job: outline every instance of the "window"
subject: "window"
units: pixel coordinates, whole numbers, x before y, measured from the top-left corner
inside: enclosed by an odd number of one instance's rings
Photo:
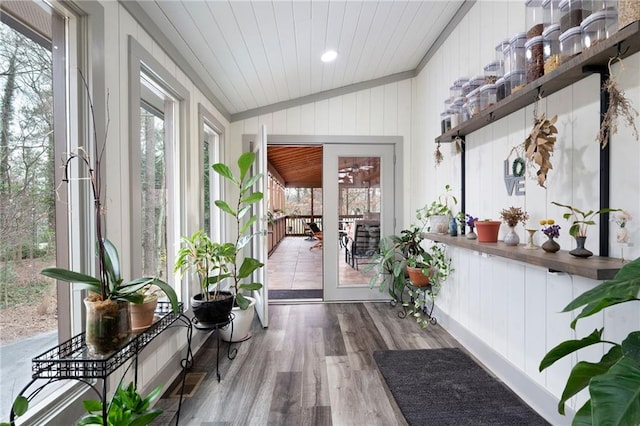
[[[222,211],[213,205],[215,201],[222,198],[223,184],[220,176],[212,170],[211,166],[216,163],[222,161],[222,151],[224,132],[222,125],[201,105],[199,107],[200,127],[203,156],[203,178],[204,196],[203,200],[204,210],[204,227],[205,231],[213,241],[220,242],[224,241],[222,226]]]

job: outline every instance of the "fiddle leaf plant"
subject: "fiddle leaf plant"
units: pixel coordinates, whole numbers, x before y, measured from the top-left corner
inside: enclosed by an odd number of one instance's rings
[[[542,371],[561,359],[583,348],[596,344],[604,344],[610,348],[597,363],[581,361],[574,366],[569,376],[558,405],[558,412],[565,415],[565,402],[583,389],[588,388],[590,399],[577,411],[572,425],[595,425],[599,424],[618,425],[640,425],[640,330],[632,331],[619,343],[604,339],[604,328],[599,328],[584,338],[565,341],[550,350],[541,361],[539,370]],[[612,280],[603,283],[577,297],[564,308],[562,312],[570,312],[583,306],[583,309],[569,325],[574,329],[578,320],[595,314],[617,304],[640,301],[640,257],[623,266]]]
[[[253,190],[254,185],[263,177],[263,173],[249,174],[250,170],[256,158],[256,154],[252,152],[246,152],[241,154],[237,161],[239,173],[236,177],[229,166],[223,163],[217,163],[212,165],[213,170],[233,184],[238,193],[237,198],[232,203],[222,200],[216,200],[215,205],[234,220],[235,236],[235,241],[230,243],[233,249],[228,256],[228,266],[232,280],[231,289],[235,296],[235,303],[242,309],[247,309],[250,300],[243,296],[243,291],[250,291],[262,289],[262,283],[256,282],[250,282],[253,272],[265,265],[259,260],[249,256],[240,257],[240,253],[244,248],[258,233],[250,233],[250,228],[258,219],[257,214],[252,214],[253,205],[263,200],[263,193]]]

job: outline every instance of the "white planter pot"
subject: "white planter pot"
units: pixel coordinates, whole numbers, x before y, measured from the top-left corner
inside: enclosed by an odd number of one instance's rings
[[[435,215],[430,217],[430,232],[434,233],[443,234],[449,233],[448,231],[450,216],[448,215]]]
[[[250,331],[255,313],[255,307],[256,299],[246,296],[250,303],[247,309],[243,310],[238,307],[233,307],[232,312],[235,316],[232,322],[233,324],[233,336],[231,336],[231,326],[228,326],[220,330],[222,339],[227,342],[238,342],[246,340],[250,337]]]

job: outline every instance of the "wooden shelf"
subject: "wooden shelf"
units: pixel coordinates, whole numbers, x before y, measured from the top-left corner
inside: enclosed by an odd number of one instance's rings
[[[464,235],[455,237],[443,234],[424,233],[423,237],[433,241],[518,261],[546,268],[553,272],[563,272],[596,280],[608,280],[613,278],[623,264],[620,259],[605,257],[594,256],[587,258],[580,258],[570,255],[568,251],[561,250],[556,253],[548,253],[541,249],[528,249],[522,244],[516,247],[507,245],[502,242],[492,243],[481,243],[476,240],[469,240]]]
[[[458,136],[464,136],[535,102],[539,94],[546,97],[576,82],[601,69],[607,70],[608,60],[619,54],[622,59],[640,51],[640,22],[636,21],[617,32],[607,39],[602,41],[561,65],[550,73],[539,78],[494,105],[483,110],[479,115],[444,133],[435,139],[436,143],[447,143],[452,141]]]

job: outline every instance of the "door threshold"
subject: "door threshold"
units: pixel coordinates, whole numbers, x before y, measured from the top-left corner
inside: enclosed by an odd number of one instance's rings
[[[268,294],[269,301],[287,299],[285,300],[306,299],[318,299],[322,300],[323,296],[323,289],[289,289],[283,290],[269,289]]]
[[[319,304],[324,303],[323,299],[313,298],[304,298],[306,299],[299,298],[294,299],[281,299],[269,300],[269,305],[275,305],[298,304]]]

